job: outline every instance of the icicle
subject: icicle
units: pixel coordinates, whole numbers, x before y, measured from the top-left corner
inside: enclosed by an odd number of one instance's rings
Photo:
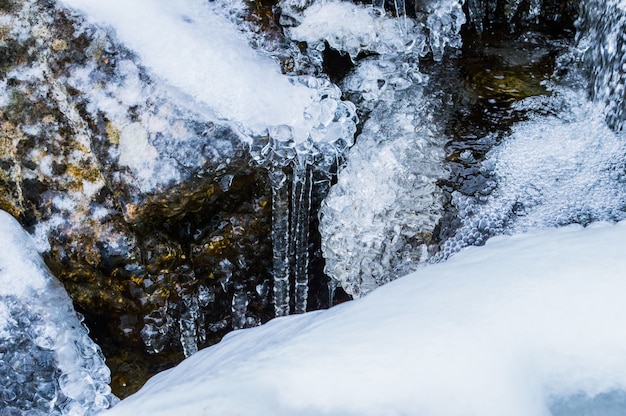
[[[192,295],[184,295],[182,299],[186,308],[179,319],[180,333],[180,339],[185,357],[188,357],[194,354],[198,351],[197,340],[197,334],[196,317],[198,316],[199,306],[197,297]]]
[[[281,167],[273,166],[269,173],[269,179],[272,190],[272,235],[273,257],[274,299],[275,316],[282,316],[289,315],[290,311],[289,278],[290,274],[289,259],[289,204],[288,185],[286,176]]]
[[[293,246],[295,285],[295,313],[305,313],[307,308],[308,288],[308,271],[309,255],[308,250],[311,196],[312,171],[310,168],[308,159],[305,157],[301,157],[295,159],[293,164],[292,187],[292,209],[291,238]]]
[[[396,16],[400,21],[401,28],[403,35],[406,35],[407,31],[406,15],[405,0],[394,0],[394,5],[396,13]]]
[[[232,299],[232,310],[231,308],[232,316],[232,325],[233,329],[241,329],[245,327],[246,321],[247,308],[249,303],[247,295],[243,289],[243,287],[237,289]]]
[[[339,281],[331,277],[328,282],[328,292],[329,296],[328,301],[328,306],[331,307],[334,305],[334,301],[336,289],[339,283]]]

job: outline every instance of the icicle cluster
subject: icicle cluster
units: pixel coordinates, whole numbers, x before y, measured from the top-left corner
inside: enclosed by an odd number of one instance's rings
[[[0,387],[0,407],[2,414],[55,415],[93,415],[115,404],[118,400],[112,394],[109,386],[110,374],[99,347],[89,338],[86,328],[82,325],[65,290],[48,272],[28,236],[11,216],[0,210],[0,310],[0,379],[4,380]]]
[[[568,21],[575,10],[578,0],[563,2],[559,2],[543,0],[468,0],[466,1],[470,25],[480,33],[490,29],[490,26],[499,25],[504,25],[511,31],[521,27],[530,27],[545,22],[550,22],[557,23],[564,29],[563,16],[567,16]]]

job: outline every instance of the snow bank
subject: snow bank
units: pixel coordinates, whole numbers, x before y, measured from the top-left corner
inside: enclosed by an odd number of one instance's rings
[[[524,235],[492,238],[485,246],[467,248],[444,263],[432,265],[379,288],[366,297],[328,310],[276,319],[264,326],[232,333],[219,344],[194,355],[175,368],[154,377],[140,392],[123,401],[105,415],[169,415],[173,414],[266,415],[474,415],[521,416],[557,414],[605,414],[626,409],[626,326],[622,325],[626,310],[626,260],[622,252],[626,241],[626,222],[615,225],[595,224],[585,229],[579,226],[543,230]]]

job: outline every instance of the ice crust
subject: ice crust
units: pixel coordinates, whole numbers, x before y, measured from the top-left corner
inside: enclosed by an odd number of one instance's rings
[[[465,249],[446,262],[425,267],[418,272],[382,286],[363,298],[323,311],[276,319],[261,327],[231,333],[219,344],[199,352],[173,369],[155,376],[137,393],[107,412],[106,416],[191,414],[302,415],[411,415],[554,416],[623,414],[626,407],[626,331],[621,319],[626,313],[623,293],[626,288],[626,262],[622,252],[626,239],[626,224],[597,223],[586,228],[576,225],[534,231],[530,234],[495,237],[484,246]]]
[[[444,243],[439,258],[445,258],[464,246],[481,244],[491,236],[503,233],[518,233],[534,228],[563,226],[571,223],[588,224],[595,221],[616,221],[626,218],[626,141],[623,134],[613,132],[606,124],[604,106],[587,101],[585,91],[560,88],[554,91],[552,97],[531,98],[519,103],[517,107],[531,112],[538,109],[554,111],[555,115],[536,115],[513,126],[511,135],[507,137],[487,155],[482,168],[483,174],[490,177],[491,185],[480,195],[468,197],[456,192],[454,199],[462,225],[455,235]]]
[[[90,338],[74,310],[71,300],[61,285],[50,273],[44,264],[30,237],[9,214],[0,210],[0,380],[0,413],[10,415],[92,415],[115,404],[118,400],[112,394],[109,386],[110,374],[99,348]]]
[[[449,175],[444,163],[445,137],[432,122],[421,86],[414,86],[398,94],[393,102],[381,102],[371,114],[355,144],[350,150],[346,165],[339,174],[337,184],[332,187],[320,210],[320,232],[322,236],[322,249],[326,263],[325,272],[339,282],[346,291],[355,297],[363,295],[378,286],[414,270],[425,259],[432,235],[443,210],[443,193],[436,183]]]
[[[312,49],[323,50],[325,41],[334,49],[349,54],[353,61],[360,52],[372,52],[383,55],[396,54],[413,54],[423,57],[431,51],[435,60],[441,60],[447,45],[453,48],[461,46],[460,29],[465,22],[465,16],[462,10],[462,2],[457,0],[433,0],[422,3],[418,12],[424,13],[425,18],[411,19],[403,12],[395,11],[397,17],[392,17],[374,1],[372,5],[359,5],[348,2],[336,1],[314,2],[302,12],[302,2],[298,0],[282,0],[281,5],[282,13],[291,18],[293,27],[287,32],[292,39],[307,42]]]

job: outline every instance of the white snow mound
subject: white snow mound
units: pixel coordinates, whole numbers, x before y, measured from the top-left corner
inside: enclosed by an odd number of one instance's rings
[[[623,414],[626,407],[626,335],[624,294],[626,290],[626,222],[615,225],[597,224],[588,227],[572,226],[489,240],[485,246],[467,248],[444,263],[428,266],[378,289],[363,298],[328,310],[276,319],[264,326],[231,333],[219,344],[190,357],[175,368],[152,378],[141,391],[121,402],[105,415],[323,415],[442,415],[521,416],[559,414]]]

